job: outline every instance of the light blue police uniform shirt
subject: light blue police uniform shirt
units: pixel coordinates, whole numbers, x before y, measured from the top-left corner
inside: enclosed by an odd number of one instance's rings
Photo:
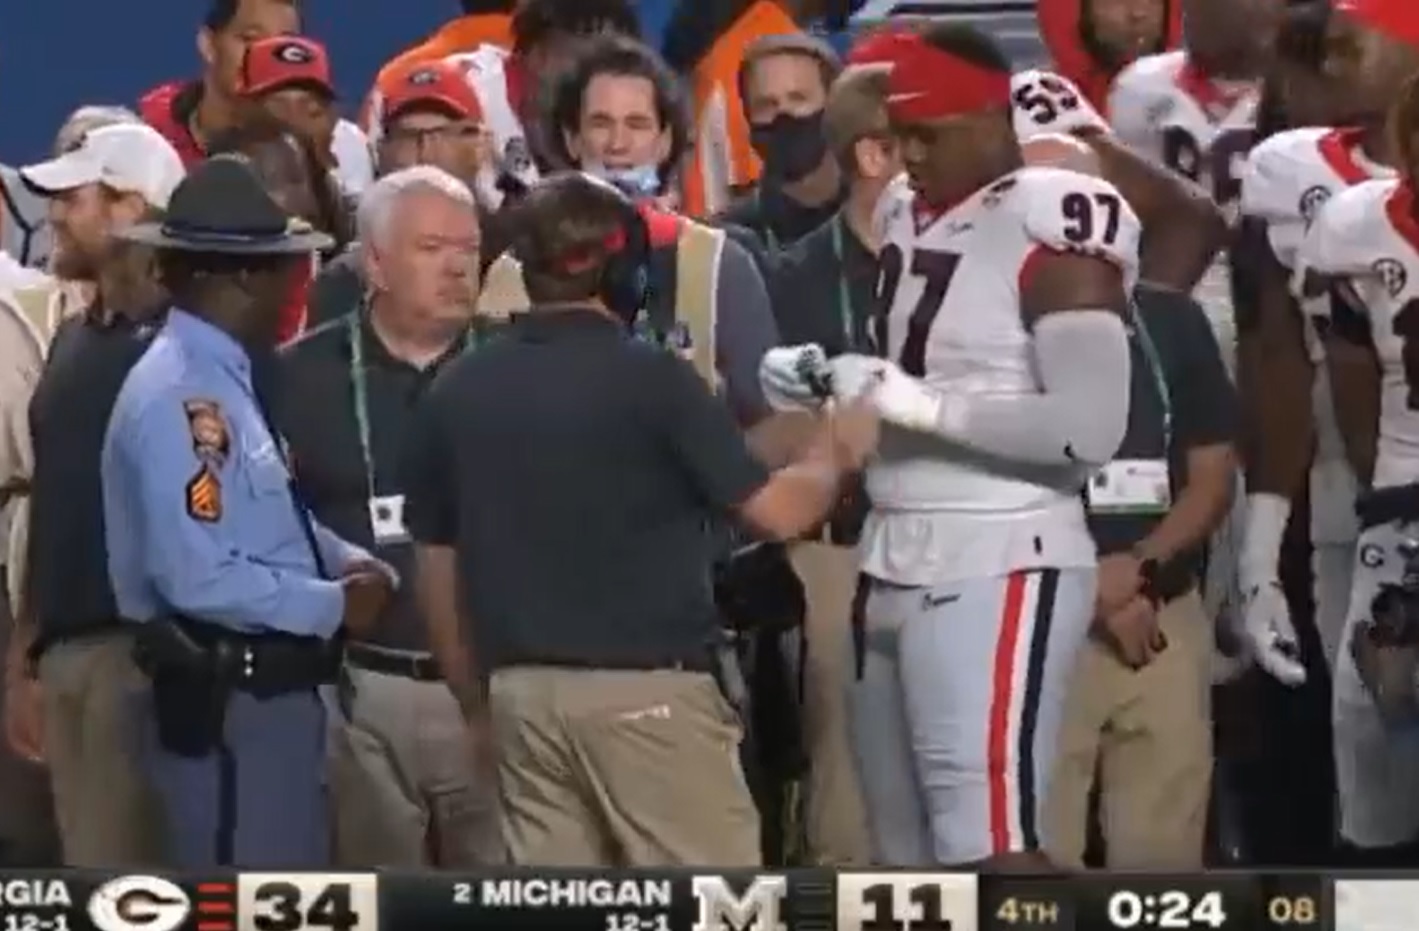
[[[250,360],[244,348],[225,332],[186,312],[174,308],[148,350],[126,378],[111,414],[102,456],[102,481],[110,575],[121,616],[138,621],[175,613],[248,633],[272,631],[327,638],[340,626],[345,601],[340,581],[321,579],[292,501],[287,467],[279,440],[270,433],[254,399]],[[362,549],[343,540],[311,518],[325,566],[336,576],[353,561],[372,558]],[[224,424],[225,442],[213,443],[210,427]],[[200,494],[193,500],[191,489],[200,481]]]

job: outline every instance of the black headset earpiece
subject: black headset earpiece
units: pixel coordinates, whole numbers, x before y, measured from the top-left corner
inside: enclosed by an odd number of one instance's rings
[[[616,192],[621,201],[622,227],[624,238],[622,247],[608,256],[603,267],[599,296],[604,304],[630,325],[646,304],[648,299],[651,246],[648,224],[634,202],[622,192],[607,185]]]

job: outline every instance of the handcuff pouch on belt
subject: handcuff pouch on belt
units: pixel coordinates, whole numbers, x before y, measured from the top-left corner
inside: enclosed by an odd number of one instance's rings
[[[807,608],[806,595],[801,581],[788,558],[786,548],[779,543],[758,543],[737,550],[716,565],[713,572],[714,600],[725,622],[737,631],[764,630],[782,631],[799,627],[803,624]]]
[[[333,681],[338,667],[338,648],[314,639],[282,636],[254,637],[218,632],[210,625],[169,617],[152,619],[140,626],[134,646],[134,662],[151,681],[159,740],[164,749],[178,756],[204,757],[221,745],[227,708],[233,692],[239,689],[261,699],[308,689]]]

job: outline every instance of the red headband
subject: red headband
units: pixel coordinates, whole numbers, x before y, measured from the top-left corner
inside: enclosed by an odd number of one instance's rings
[[[595,247],[577,248],[562,253],[561,262],[562,271],[567,274],[578,274],[588,270],[598,263],[624,250],[628,242],[625,230],[618,227],[608,234],[600,245],[600,251]]]
[[[1396,40],[1410,45],[1419,46],[1419,4],[1414,0],[1339,0],[1335,5],[1335,11],[1345,13],[1363,25]]]
[[[848,52],[845,61],[847,65],[889,64],[894,60],[898,46],[910,38],[911,34],[899,28],[889,27],[866,36],[854,43]]]
[[[986,69],[932,45],[918,34],[895,36],[890,44],[890,61],[888,112],[893,122],[914,122],[929,121],[1001,107],[1008,107],[1010,99],[1010,74]]]

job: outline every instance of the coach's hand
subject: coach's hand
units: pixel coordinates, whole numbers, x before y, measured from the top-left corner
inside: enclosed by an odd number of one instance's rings
[[[1119,660],[1132,669],[1141,669],[1168,645],[1158,623],[1157,610],[1151,601],[1141,596],[1135,596],[1118,610],[1106,615],[1101,615],[1096,621],[1095,634],[1112,648]]]
[[[798,411],[816,409],[825,399],[808,376],[815,371],[827,371],[829,363],[823,348],[815,343],[769,349],[761,361],[759,371],[760,382],[769,405],[779,411]]]
[[[1243,635],[1253,660],[1272,677],[1286,685],[1294,687],[1306,682],[1306,671],[1300,660],[1299,642],[1291,620],[1287,601],[1278,581],[1270,580],[1251,585],[1244,596]]]
[[[1125,552],[1104,556],[1099,560],[1097,574],[1096,612],[1099,616],[1108,616],[1121,609],[1138,595],[1142,587],[1142,579],[1140,575],[1140,561],[1133,554]]]

